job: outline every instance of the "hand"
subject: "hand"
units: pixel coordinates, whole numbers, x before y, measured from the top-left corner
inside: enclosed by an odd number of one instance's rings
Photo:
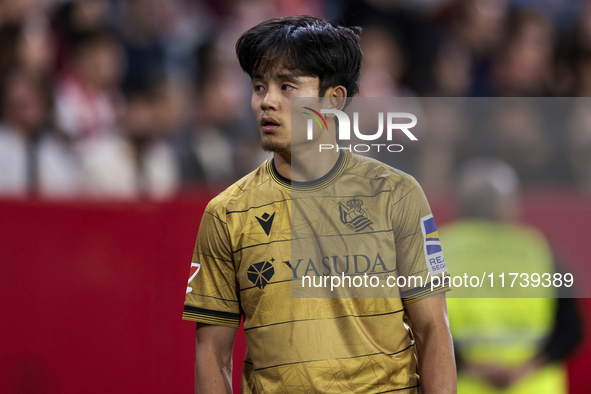
[[[541,367],[544,363],[542,359],[538,358],[534,358],[518,366],[509,368],[503,367],[497,365],[484,363],[468,363],[463,370],[464,373],[475,376],[483,380],[493,387],[500,389],[506,389],[512,386],[531,373]]]
[[[511,386],[515,382],[515,378],[513,371],[507,368],[492,364],[482,363],[469,363],[463,368],[463,372],[476,377],[484,381],[491,386],[498,389],[505,389]]]

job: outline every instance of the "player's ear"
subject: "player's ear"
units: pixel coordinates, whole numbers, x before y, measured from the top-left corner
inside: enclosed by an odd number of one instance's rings
[[[328,90],[326,97],[328,97],[328,108],[331,109],[342,110],[345,105],[347,97],[347,92],[345,87],[339,85]]]

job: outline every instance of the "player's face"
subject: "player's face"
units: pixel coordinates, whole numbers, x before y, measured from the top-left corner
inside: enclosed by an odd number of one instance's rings
[[[251,103],[253,111],[258,123],[261,136],[261,146],[266,150],[279,153],[289,153],[291,146],[291,97],[318,97],[319,89],[319,78],[299,75],[289,71],[278,69],[263,75],[255,75],[252,79],[253,90]]]

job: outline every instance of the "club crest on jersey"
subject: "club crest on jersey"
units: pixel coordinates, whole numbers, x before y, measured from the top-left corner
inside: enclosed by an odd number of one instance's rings
[[[254,285],[260,289],[263,289],[268,283],[274,274],[274,268],[272,264],[275,260],[273,257],[270,261],[265,261],[253,264],[247,269],[247,277]]]
[[[368,219],[368,216],[365,210],[362,209],[363,201],[356,198],[354,198],[346,202],[346,207],[343,203],[339,202],[340,218],[341,222],[345,224],[348,228],[357,232],[361,231],[368,227],[373,230],[371,227],[372,221]]]
[[[424,239],[424,253],[428,270],[431,275],[436,275],[448,271],[442,250],[441,244],[434,219],[432,214],[425,216],[420,219],[421,228]]]

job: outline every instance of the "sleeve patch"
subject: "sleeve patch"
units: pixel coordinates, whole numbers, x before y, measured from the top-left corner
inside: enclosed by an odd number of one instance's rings
[[[447,266],[443,254],[441,244],[433,216],[432,214],[428,214],[420,219],[421,226],[424,242],[423,241],[426,267],[432,276],[445,272],[448,272]]]
[[[190,276],[188,282],[189,285],[191,282],[195,277],[198,273],[201,267],[201,264],[192,262],[191,265],[190,272]],[[192,287],[188,285],[187,288],[186,293],[188,293],[192,291],[193,289]]]

